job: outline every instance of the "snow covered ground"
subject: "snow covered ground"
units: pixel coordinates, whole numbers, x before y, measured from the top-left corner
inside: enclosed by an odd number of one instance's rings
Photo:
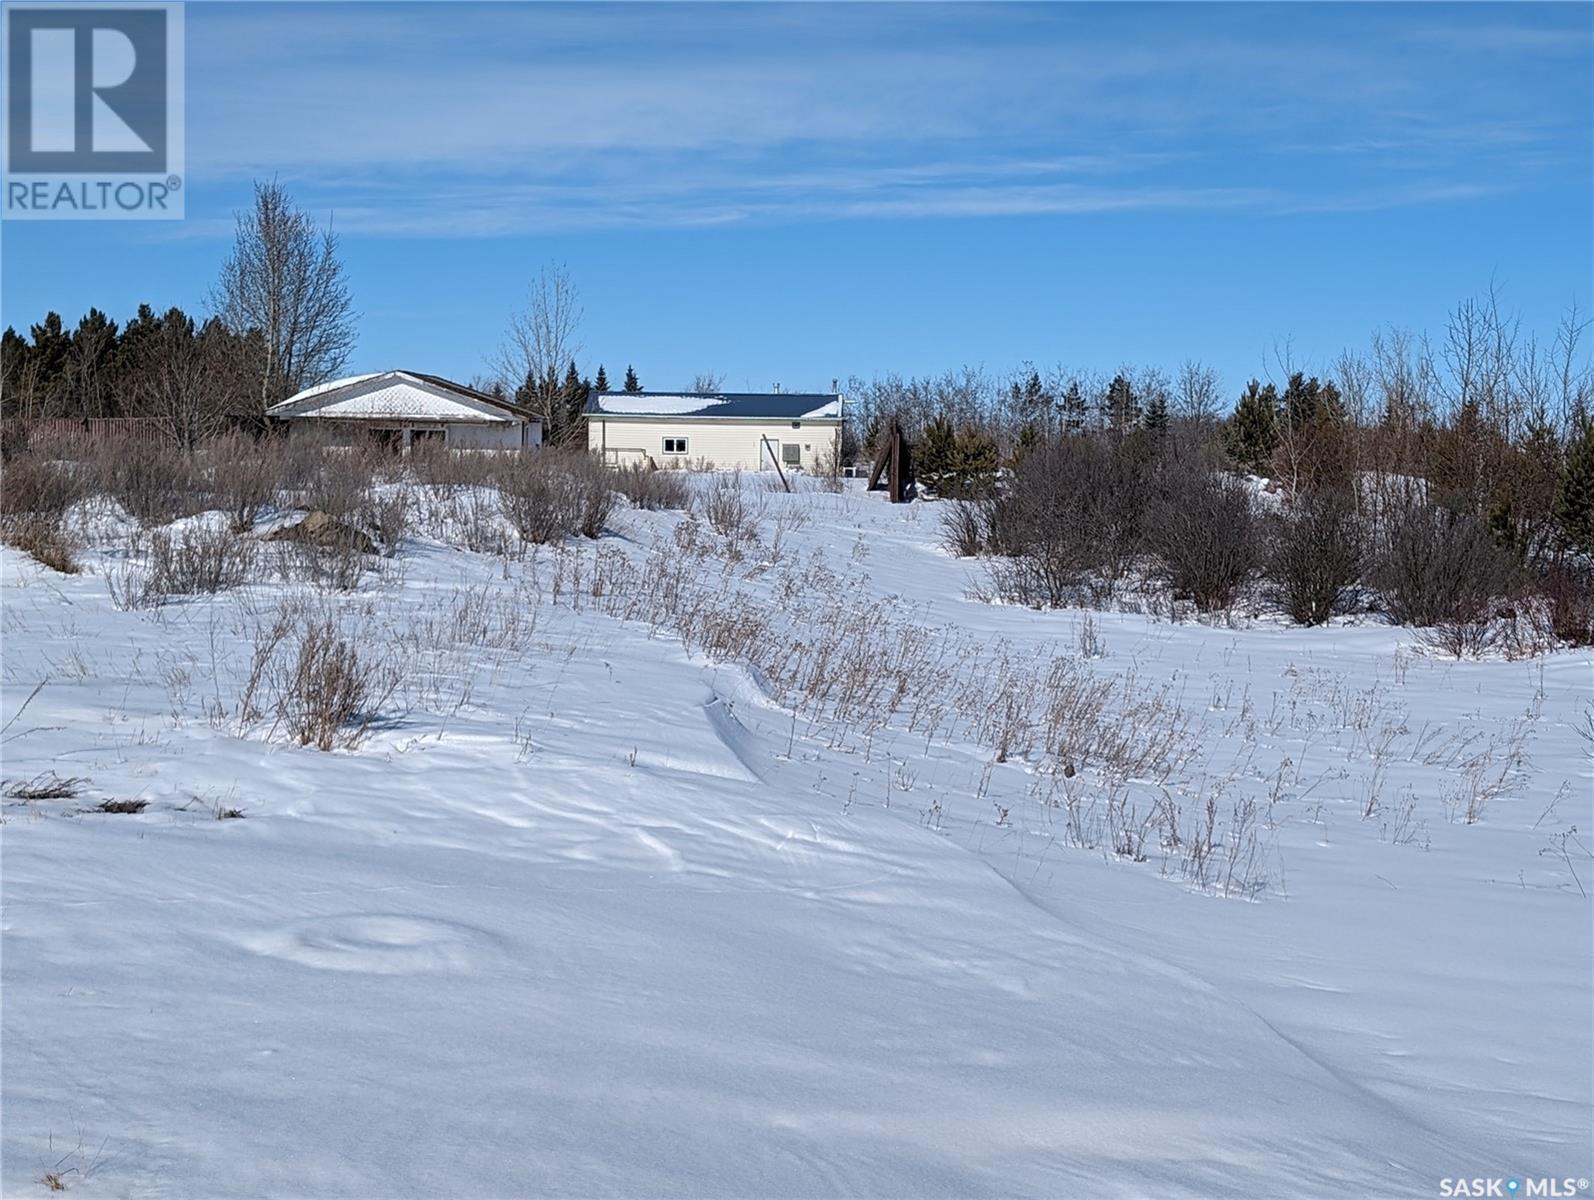
[[[814,1195],[1431,1196],[1454,1177],[1589,1178],[1594,1084],[1592,745],[1582,738],[1594,677],[1587,653],[1480,663],[1434,659],[1406,631],[1363,622],[1305,631],[1262,620],[1217,626],[1128,614],[1038,613],[971,600],[980,568],[940,550],[937,505],[887,506],[877,495],[771,494],[744,480],[758,533],[726,536],[675,513],[621,512],[613,536],[507,561],[451,548],[423,529],[352,596],[275,582],[123,612],[110,596],[126,541],[107,524],[74,577],[3,550],[3,772],[9,788],[48,772],[77,780],[72,798],[3,801],[3,1193],[42,1194],[47,1171],[83,1196]],[[393,673],[394,687],[358,748],[327,752],[287,743],[264,702],[244,703],[251,663],[284,612],[292,633],[327,618]],[[1096,715],[1036,718],[1035,708],[1065,701]],[[138,814],[96,810],[124,799],[148,802]]]

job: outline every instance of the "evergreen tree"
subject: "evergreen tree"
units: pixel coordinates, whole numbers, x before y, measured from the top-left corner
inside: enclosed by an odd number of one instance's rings
[[[1586,416],[1580,420],[1577,432],[1569,444],[1562,469],[1556,502],[1555,519],[1563,542],[1575,552],[1594,557],[1594,420]]]
[[[609,386],[605,370],[602,364],[600,364],[593,385],[596,392],[601,394],[609,391]]]
[[[1159,388],[1153,392],[1147,403],[1143,419],[1144,426],[1152,440],[1153,448],[1160,450],[1165,440],[1169,426],[1169,414],[1166,394]]]
[[[100,417],[117,415],[113,388],[118,346],[118,326],[101,311],[91,307],[71,334],[67,336],[56,389],[58,399],[64,404],[66,414],[75,417]]]
[[[1088,413],[1087,401],[1077,380],[1072,380],[1061,400],[1063,422],[1065,431],[1072,434],[1082,433],[1085,429]]]
[[[999,455],[995,441],[987,432],[966,426],[958,432],[954,441],[950,486],[943,494],[963,498],[987,493],[993,483],[999,464]]]
[[[1239,400],[1226,428],[1226,440],[1231,457],[1239,464],[1256,473],[1266,470],[1278,441],[1277,425],[1279,404],[1276,388],[1270,383],[1264,386],[1253,378]]]
[[[537,381],[529,372],[525,379],[517,388],[512,398],[514,403],[519,406],[535,412],[539,411],[538,407],[540,390]],[[544,438],[551,441],[554,434],[554,429],[544,429]]]
[[[1309,380],[1299,371],[1290,374],[1282,400],[1282,415],[1293,429],[1305,429],[1315,421],[1318,414],[1320,394],[1320,383],[1314,376]]]
[[[1014,411],[1022,423],[1032,424],[1040,428],[1049,427],[1053,415],[1052,398],[1046,390],[1038,371],[1032,368],[1022,383],[1015,379],[1010,390]]]
[[[921,439],[912,447],[916,476],[938,492],[942,491],[952,476],[956,452],[956,434],[951,422],[945,415],[937,415],[926,424]]]
[[[642,388],[634,369],[628,365],[624,381],[624,390],[629,393],[641,392]]]
[[[564,419],[560,440],[566,443],[579,441],[584,431],[584,417],[590,393],[590,386],[578,373],[575,362],[571,360],[561,387],[560,397]]]
[[[1104,422],[1109,429],[1122,433],[1134,428],[1140,421],[1140,401],[1127,377],[1120,372],[1111,381],[1102,399]]]
[[[1026,422],[1019,430],[1013,455],[1014,463],[1036,447],[1040,442],[1040,433],[1037,427],[1032,423]]]

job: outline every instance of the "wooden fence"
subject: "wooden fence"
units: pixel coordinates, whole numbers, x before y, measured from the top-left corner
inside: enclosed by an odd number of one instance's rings
[[[60,453],[78,452],[106,443],[158,443],[164,440],[165,435],[159,422],[148,418],[9,418],[0,423],[0,437],[9,442],[13,439],[24,440],[30,445],[49,448]]]

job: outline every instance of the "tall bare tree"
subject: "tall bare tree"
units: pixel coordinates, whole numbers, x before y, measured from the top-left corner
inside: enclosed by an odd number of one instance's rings
[[[311,216],[295,205],[285,189],[277,181],[255,183],[253,208],[236,215],[235,244],[212,294],[212,308],[236,335],[259,330],[263,352],[259,366],[258,395],[262,409],[305,388],[338,375],[355,343],[354,310],[332,228],[319,229]]]
[[[507,334],[493,362],[506,389],[516,396],[518,402],[532,409],[542,421],[545,435],[550,441],[562,441],[570,431],[562,403],[562,374],[581,350],[578,334],[583,314],[575,285],[564,265],[552,264],[542,268],[530,287],[526,309],[511,314]]]
[[[1215,370],[1195,360],[1187,360],[1180,366],[1175,386],[1175,412],[1178,417],[1204,427],[1212,425],[1219,419],[1222,405],[1219,378]]]

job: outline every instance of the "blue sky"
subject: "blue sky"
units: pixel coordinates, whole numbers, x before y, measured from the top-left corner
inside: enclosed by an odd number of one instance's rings
[[[635,366],[647,387],[678,387],[708,369],[740,388],[824,389],[834,377],[1034,363],[1092,369],[1203,358],[1235,389],[1287,343],[1295,361],[1318,367],[1381,324],[1435,329],[1453,302],[1496,283],[1530,326],[1548,330],[1569,300],[1594,306],[1594,7],[1587,5],[633,5],[189,4],[187,10],[187,220],[180,222],[10,222],[1,232],[0,320],[24,327],[52,307],[72,319],[94,304],[123,319],[142,301],[201,309],[253,177],[273,175],[338,229],[361,320],[353,371],[406,365],[467,379],[484,368],[539,265],[563,262],[582,291],[582,368]]]

